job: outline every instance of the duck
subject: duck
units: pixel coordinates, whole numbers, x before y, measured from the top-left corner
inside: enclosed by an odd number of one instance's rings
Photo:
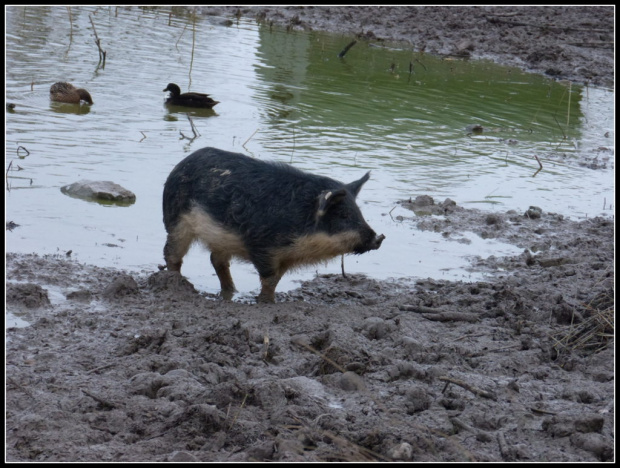
[[[93,101],[91,96],[87,90],[81,88],[77,88],[71,84],[66,82],[57,82],[50,87],[50,99],[53,101],[79,104],[82,100],[92,105]]]
[[[163,91],[169,91],[170,95],[165,101],[166,104],[171,104],[181,106],[201,108],[206,108],[210,109],[220,102],[219,101],[215,101],[207,94],[193,92],[189,92],[181,94],[181,91],[179,86],[173,83],[169,83]]]

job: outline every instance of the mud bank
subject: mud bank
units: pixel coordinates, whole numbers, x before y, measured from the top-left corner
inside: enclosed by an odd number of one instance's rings
[[[414,211],[399,220],[417,229],[433,229],[458,242],[466,230],[512,242],[525,250],[518,257],[477,259],[471,269],[489,273],[488,281],[469,283],[428,280],[376,281],[360,275],[318,277],[293,291],[276,295],[278,303],[270,305],[224,302],[199,292],[178,274],[164,271],[140,275],[82,264],[59,257],[7,254],[7,309],[32,325],[7,329],[6,374],[7,461],[610,461],[614,460],[613,221],[599,218],[576,222],[534,208],[525,213],[489,213],[462,209],[452,202],[433,203],[428,198],[401,202]],[[421,209],[442,211],[439,217],[413,213]]]
[[[293,29],[321,30],[358,36],[359,40],[365,40],[377,43],[384,41],[401,41],[414,51],[442,55],[491,59],[499,63],[547,75],[554,78],[611,87],[614,81],[614,30],[615,11],[613,6],[358,6],[278,6],[210,7],[197,8],[199,14],[234,17],[243,16]]]

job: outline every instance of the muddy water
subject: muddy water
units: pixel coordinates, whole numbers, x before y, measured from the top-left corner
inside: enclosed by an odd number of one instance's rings
[[[371,226],[388,237],[380,251],[346,259],[345,269],[379,278],[412,276],[470,280],[466,257],[512,254],[517,248],[471,235],[458,242],[448,242],[438,233],[411,232],[398,218],[412,214],[396,206],[396,201],[426,193],[441,201],[448,196],[464,206],[482,206],[487,210],[526,209],[531,205],[577,218],[611,213],[609,206],[613,199],[613,153],[600,148],[613,145],[613,118],[612,93],[606,90],[580,87],[484,62],[431,57],[386,44],[356,43],[341,60],[336,56],[353,38],[313,32],[289,32],[245,20],[224,23],[225,17],[196,17],[166,8],[12,7],[7,9],[6,98],[18,107],[7,115],[5,161],[8,172],[6,198],[7,218],[21,226],[7,234],[7,251],[49,254],[72,252],[72,258],[102,266],[154,271],[161,260],[165,234],[161,220],[161,190],[173,165],[194,150],[208,145],[287,163],[349,182],[372,169],[372,177],[360,195],[360,204]],[[81,179],[112,180],[137,194],[137,203],[126,208],[68,198],[59,188]],[[193,140],[186,113],[164,108],[162,88],[174,81],[184,90],[208,92],[221,103],[211,112],[190,112],[200,136]],[[47,99],[50,84],[66,80],[90,90],[95,103],[91,108],[53,104]],[[195,247],[186,260],[183,273],[202,291],[216,292],[218,288],[206,254]],[[258,288],[258,278],[249,264],[232,266],[238,288],[246,294]],[[339,261],[288,276],[282,284],[283,290],[316,273],[340,271]],[[100,65],[91,19],[107,55],[105,66]],[[482,133],[467,131],[472,124],[482,126]],[[535,154],[545,167],[538,174]]]

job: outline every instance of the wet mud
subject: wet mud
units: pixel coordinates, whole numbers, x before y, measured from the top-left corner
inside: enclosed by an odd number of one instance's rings
[[[198,290],[175,272],[155,271],[139,274],[82,264],[63,256],[6,253],[6,310],[31,324],[6,329],[6,460],[15,462],[260,461],[505,461],[614,462],[614,218],[568,219],[543,207],[504,213],[464,209],[455,202],[424,197],[399,202],[411,212],[397,220],[412,229],[440,231],[447,242],[467,242],[467,232],[512,243],[523,249],[520,255],[471,259],[471,271],[486,273],[485,281],[466,282],[411,278],[379,282],[366,275],[321,275],[292,291],[276,293],[276,304],[257,304],[248,298],[228,303]],[[489,21],[487,14],[511,21],[563,25],[565,10],[575,15],[571,28],[613,29],[609,8],[561,8],[529,9],[529,14],[498,16],[498,8],[464,9],[471,14],[431,7],[411,13],[410,30],[427,38],[427,50],[449,53],[466,31],[464,20],[484,23],[485,40],[474,39],[472,57],[507,46],[502,56],[520,63],[532,47],[532,40],[567,38],[573,31],[558,31]],[[319,8],[261,8],[243,9],[243,14],[274,22],[280,16],[293,27],[332,28],[344,32],[363,28],[365,35],[383,36],[381,31],[398,31],[407,20],[398,8],[383,16],[372,9],[334,8],[319,13]],[[566,76],[595,81],[614,77],[602,58],[598,68],[576,51]],[[578,46],[561,45],[556,54],[568,53]],[[593,54],[607,54],[606,49],[589,49]],[[604,32],[590,38],[604,42]],[[591,78],[578,70],[592,69]]]
[[[198,291],[178,273],[163,271],[139,275],[74,262],[63,257],[7,254],[7,309],[32,324],[28,327],[7,329],[7,459],[11,461],[612,461],[614,457],[613,221],[599,217],[578,222],[533,207],[525,213],[489,213],[463,209],[450,200],[439,203],[424,197],[401,203],[413,211],[399,220],[415,229],[429,229],[444,233],[447,241],[462,241],[464,231],[501,239],[524,248],[522,254],[512,257],[473,259],[471,269],[488,273],[486,281],[468,283],[427,279],[378,281],[362,275],[321,275],[290,292],[277,294],[277,303],[226,302]],[[420,208],[443,210],[443,215],[415,214]]]

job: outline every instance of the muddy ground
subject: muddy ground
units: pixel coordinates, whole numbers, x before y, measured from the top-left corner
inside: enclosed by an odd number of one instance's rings
[[[471,270],[489,273],[488,281],[469,283],[416,278],[381,282],[359,275],[317,277],[291,292],[277,294],[277,304],[260,306],[245,300],[228,304],[198,291],[179,275],[162,270],[142,275],[81,264],[62,256],[6,254],[6,308],[32,324],[6,330],[6,460],[11,461],[490,461],[613,461],[615,436],[613,319],[614,301],[614,219],[597,218],[576,222],[543,209],[492,214],[463,209],[452,202],[419,198],[400,202],[412,212],[399,220],[414,229],[442,231],[447,242],[462,242],[465,231],[519,245],[524,253],[514,257],[473,260]],[[457,16],[454,10],[430,9],[414,15],[413,31],[432,31],[444,45],[455,41],[465,18],[481,22],[484,15]],[[300,14],[297,26],[330,27],[338,18],[332,8],[322,23],[302,17],[309,11],[318,19],[317,8],[268,10],[262,18]],[[586,8],[570,23],[573,28],[612,28],[602,8]],[[522,27],[484,21],[487,28],[503,29],[517,51]],[[518,21],[531,24],[567,8],[531,10]],[[366,16],[394,30],[392,15]],[[516,61],[531,47],[531,42],[522,42]],[[614,70],[595,70],[598,77],[611,78]],[[584,58],[573,71],[591,66]],[[572,34],[565,30],[547,37]],[[587,49],[602,54],[606,49]]]
[[[226,303],[197,291],[176,273],[162,271],[140,276],[78,263],[59,257],[7,254],[7,309],[32,323],[31,327],[7,329],[7,458],[14,461],[337,461],[346,460],[489,461],[611,461],[614,456],[614,356],[613,348],[614,222],[600,217],[578,222],[533,208],[524,213],[491,214],[421,197],[402,204],[416,211],[399,220],[415,229],[431,229],[443,233],[447,241],[461,241],[466,230],[524,247],[521,256],[477,260],[471,269],[491,274],[489,281],[470,283],[429,280],[380,282],[360,275],[318,277],[290,293],[278,293],[276,304]],[[49,290],[66,298],[51,306]],[[435,210],[444,214],[432,216],[423,213]]]

